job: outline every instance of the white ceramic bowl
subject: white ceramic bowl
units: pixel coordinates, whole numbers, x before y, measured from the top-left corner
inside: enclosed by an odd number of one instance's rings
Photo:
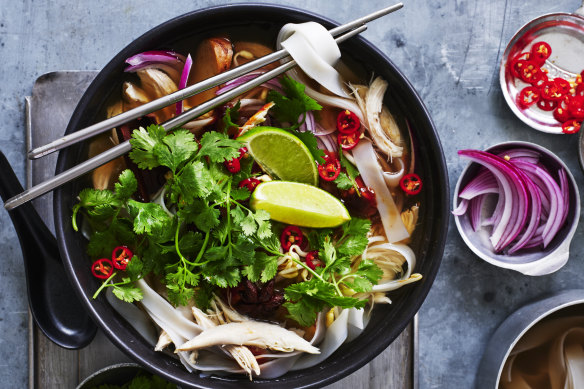
[[[470,215],[455,216],[455,223],[463,240],[472,251],[483,260],[496,266],[517,271],[527,275],[535,276],[548,274],[556,271],[565,265],[569,257],[569,246],[577,227],[580,214],[580,200],[578,188],[573,176],[562,160],[550,151],[543,147],[529,142],[512,141],[495,145],[485,150],[494,153],[518,147],[533,149],[541,153],[543,163],[548,167],[554,169],[563,168],[567,174],[570,193],[569,192],[570,207],[565,224],[552,241],[545,249],[537,248],[525,249],[511,255],[500,253],[495,253],[489,240],[490,229],[482,228],[475,232],[470,224]],[[454,190],[453,205],[455,209],[460,202],[458,194],[475,175],[481,165],[470,163],[463,171]]]

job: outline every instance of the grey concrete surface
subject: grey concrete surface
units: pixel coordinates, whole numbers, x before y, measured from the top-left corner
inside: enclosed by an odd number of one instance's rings
[[[581,188],[584,180],[576,158],[576,137],[543,134],[530,129],[517,119],[505,104],[498,83],[498,65],[506,43],[517,29],[534,17],[550,12],[573,11],[581,5],[580,0],[404,0],[404,9],[380,22],[373,23],[364,35],[390,57],[410,80],[428,106],[442,139],[452,188],[465,164],[457,158],[456,150],[463,148],[483,148],[505,140],[526,140],[546,146],[559,155],[570,167]],[[185,12],[227,1],[199,1],[127,0],[123,2],[24,0],[0,0],[0,146],[24,183],[24,96],[29,95],[35,79],[44,73],[56,70],[99,70],[116,53],[133,39],[157,24]],[[550,291],[579,287],[584,283],[583,247],[584,227],[579,226],[572,247],[572,257],[565,267],[552,275],[534,278],[496,268],[482,261],[467,249],[451,223],[444,259],[436,281],[420,312],[419,369],[420,388],[472,388],[481,352],[489,336],[505,317],[530,300]],[[0,386],[7,388],[27,387],[27,313],[26,290],[19,245],[6,211],[0,209]],[[357,1],[275,1],[270,2],[305,8],[341,22],[393,3],[387,0]]]

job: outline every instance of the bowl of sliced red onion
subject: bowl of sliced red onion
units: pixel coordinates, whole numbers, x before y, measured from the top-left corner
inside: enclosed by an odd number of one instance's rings
[[[487,262],[500,267],[517,271],[527,275],[544,275],[556,271],[565,265],[569,257],[569,246],[577,226],[580,213],[580,203],[579,192],[573,176],[562,160],[546,148],[529,142],[512,141],[493,146],[484,151],[476,150],[459,150],[459,156],[471,162],[462,173],[455,188],[453,202],[455,222],[462,239],[475,254]]]

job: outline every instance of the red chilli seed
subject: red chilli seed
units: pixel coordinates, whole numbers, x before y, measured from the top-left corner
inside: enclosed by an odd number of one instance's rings
[[[580,120],[584,120],[584,96],[570,96],[567,102],[567,107],[569,112],[574,119]]]
[[[305,259],[305,263],[311,270],[315,270],[317,266],[318,267],[322,267],[323,265],[321,261],[319,259],[318,251],[311,251],[306,255]]]
[[[113,273],[114,268],[111,260],[106,258],[101,259],[97,260],[91,265],[91,269],[92,273],[96,278],[101,279],[106,279],[110,277]]]
[[[545,111],[553,111],[558,106],[558,102],[553,100],[552,100],[541,99],[537,101],[537,106],[541,109]]]
[[[538,88],[532,86],[528,86],[530,87],[523,88],[519,93],[517,97],[517,104],[522,108],[527,108],[540,100],[541,94]]]
[[[550,45],[544,41],[540,41],[533,44],[531,50],[531,54],[530,58],[538,63],[542,64],[551,56],[552,50]]]
[[[285,252],[289,251],[292,245],[297,245],[301,247],[304,241],[304,236],[300,228],[296,226],[290,225],[285,228],[282,232],[280,237],[280,241],[281,245]]]
[[[237,173],[241,170],[241,166],[240,161],[238,158],[234,158],[232,159],[224,162],[224,164],[227,169],[230,173]]]
[[[358,129],[352,133],[348,134],[340,133],[339,131],[338,138],[338,143],[344,151],[345,150],[350,150],[354,148],[358,144],[360,140],[361,133]]]
[[[252,177],[242,180],[238,185],[239,188],[244,188],[248,189],[252,194],[255,189],[260,183],[260,180]]]
[[[568,121],[563,123],[562,124],[562,132],[566,134],[572,134],[576,133],[580,130],[582,122],[575,119],[572,119]]]
[[[340,133],[347,134],[351,134],[359,129],[361,125],[359,118],[356,114],[348,110],[343,110],[338,114],[337,119],[337,129]]]
[[[560,105],[554,110],[553,115],[556,120],[561,123],[565,122],[571,119],[572,119],[572,117],[568,110]]]
[[[112,252],[112,261],[114,268],[121,270],[125,270],[129,262],[133,258],[133,254],[131,250],[125,246],[119,246],[114,248]]]

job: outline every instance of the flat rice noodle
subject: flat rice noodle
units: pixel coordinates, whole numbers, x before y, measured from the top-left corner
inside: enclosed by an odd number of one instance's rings
[[[543,321],[535,325],[524,334],[512,350],[505,364],[501,377],[501,389],[533,388],[582,388],[584,384],[584,316],[571,316]]]
[[[327,358],[341,346],[345,342],[348,337],[348,327],[349,311],[348,309],[344,309],[331,325],[327,329],[323,342],[319,344],[320,354],[305,354],[301,356],[290,370],[293,371],[302,369],[314,366]]]
[[[277,38],[277,43],[279,48],[285,48],[301,69],[311,78],[323,86],[332,93],[342,97],[348,97],[348,93],[344,89],[342,76],[332,67],[340,59],[341,53],[336,42],[329,32],[320,24],[313,22],[308,22],[299,24],[287,24],[282,27]]]
[[[402,255],[407,263],[407,268],[400,279],[386,280],[385,281],[381,280],[378,284],[373,286],[372,291],[375,292],[386,292],[395,290],[409,283],[419,280],[421,276],[417,274],[412,274],[416,264],[416,256],[412,249],[407,245],[399,243],[382,243],[384,244],[377,245],[368,250],[369,253],[373,250],[383,250],[394,251]]]
[[[143,294],[143,298],[140,302],[153,318],[157,317],[157,324],[168,333],[172,332],[186,339],[191,339],[200,333],[203,329],[193,321],[188,319],[179,311],[175,309],[172,305],[156,292],[142,279],[136,281],[136,286],[142,290]],[[158,324],[163,322],[164,326]]]
[[[111,288],[106,288],[106,299],[118,314],[125,318],[128,324],[134,328],[147,342],[153,346],[157,343],[158,336],[150,318],[145,312],[139,309],[136,305],[125,302],[117,298],[113,293]]]
[[[370,187],[376,193],[377,208],[379,212],[388,242],[397,242],[405,239],[410,236],[402,220],[393,198],[383,178],[382,170],[377,160],[377,156],[374,150],[371,142],[367,139],[362,139],[353,150],[353,156],[358,169],[366,186]]]

